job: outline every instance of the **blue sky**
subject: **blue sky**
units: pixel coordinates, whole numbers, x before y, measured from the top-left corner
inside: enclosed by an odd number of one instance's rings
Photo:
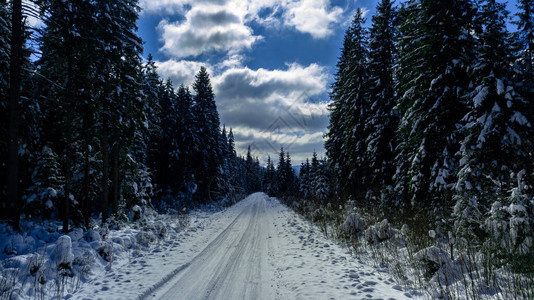
[[[200,66],[206,66],[210,72],[222,123],[233,128],[238,152],[243,154],[250,144],[255,155],[263,160],[269,155],[276,158],[276,153],[282,144],[292,155],[293,164],[298,164],[316,150],[320,156],[324,154],[323,138],[328,122],[328,91],[332,80],[344,33],[356,9],[360,7],[367,13],[368,25],[378,1],[374,0],[139,0],[143,11],[138,22],[140,35],[145,42],[145,58],[150,52],[157,62],[161,76],[172,80],[176,86],[183,84],[190,85]],[[510,1],[508,9],[514,9],[515,1]]]

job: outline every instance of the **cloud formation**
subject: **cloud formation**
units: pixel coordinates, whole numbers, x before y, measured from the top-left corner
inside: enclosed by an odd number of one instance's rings
[[[184,21],[170,22],[164,19],[159,23],[158,28],[164,45],[161,49],[164,53],[171,57],[181,58],[188,57],[194,57],[207,52],[215,51],[220,52],[237,53],[244,49],[250,49],[253,43],[254,43],[262,38],[254,35],[252,29],[244,24],[243,16],[230,11],[223,6],[207,6],[197,5],[186,13]]]
[[[139,0],[139,6],[143,9],[141,13],[156,14],[160,14],[171,15],[182,14],[187,6],[190,6],[196,3],[199,4],[208,4],[223,5],[229,0]]]
[[[329,0],[300,0],[302,1],[291,2],[287,4],[285,13],[284,14],[284,20],[285,24],[292,26],[300,32],[307,33],[317,39],[325,38],[333,33],[332,24],[337,23],[343,14],[343,8],[337,7],[329,8],[330,2]]]
[[[214,88],[221,119],[227,126],[235,128],[238,150],[245,151],[248,145],[252,145],[253,151],[258,152],[258,156],[264,158],[268,155],[274,156],[282,145],[298,158],[309,155],[310,149],[316,149],[320,152],[323,148],[323,141],[322,137],[328,123],[328,110],[326,102],[311,101],[317,97],[326,97],[327,85],[327,69],[314,63],[306,67],[295,63],[289,64],[285,70],[271,70],[263,69],[253,70],[245,67],[228,69],[221,74],[213,78]]]
[[[312,116],[317,117],[328,114],[325,104],[309,102],[311,98],[327,91],[327,70],[315,63],[305,67],[295,63],[288,65],[286,70],[269,70],[261,68],[257,70],[253,70],[246,67],[229,69],[213,79],[215,92],[217,96],[218,106],[225,120],[235,126],[244,126],[260,130],[264,130],[276,119],[285,115],[286,120],[301,118],[306,115],[310,121],[305,124],[292,124],[291,126],[304,127],[299,130],[315,130],[323,128],[322,124],[317,124],[317,119],[312,120]]]
[[[194,61],[181,60],[179,61],[171,59],[163,62],[157,61],[156,62],[158,69],[159,74],[164,80],[169,79],[173,82],[176,87],[182,84],[187,86],[191,86],[195,79],[195,76],[202,66],[206,67],[209,73],[212,74],[213,68],[208,64],[200,62]]]
[[[343,9],[337,6],[331,7],[330,0],[141,0],[140,5],[145,13],[172,16],[182,16],[182,20],[174,21],[165,18],[159,23],[158,28],[163,44],[161,51],[171,58],[182,58],[195,57],[205,53],[215,52],[226,54],[235,54],[252,48],[253,44],[261,40],[262,36],[255,34],[251,26],[253,21],[257,24],[266,28],[277,28],[281,26],[294,29],[304,34],[308,34],[317,39],[325,38],[333,34],[333,25],[339,22]]]

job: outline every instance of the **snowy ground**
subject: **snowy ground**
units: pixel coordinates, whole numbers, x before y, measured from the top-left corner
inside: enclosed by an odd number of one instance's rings
[[[385,270],[376,268],[367,263],[351,257],[347,251],[323,237],[318,230],[275,199],[259,192],[224,211],[213,214],[192,214],[189,228],[179,233],[175,239],[164,241],[150,252],[131,257],[129,263],[103,272],[92,281],[84,284],[74,293],[67,295],[69,299],[267,299],[406,299],[415,297],[395,283]]]

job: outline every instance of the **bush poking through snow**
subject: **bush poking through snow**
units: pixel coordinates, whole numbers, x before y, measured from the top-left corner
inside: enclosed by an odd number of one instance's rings
[[[121,224],[121,229],[109,229],[105,223],[103,227],[83,231],[79,228],[75,228],[67,235],[60,234],[57,230],[60,224],[56,222],[41,224],[26,221],[22,223],[25,233],[22,235],[13,231],[6,225],[0,223],[0,300],[17,299],[62,299],[68,293],[73,293],[82,283],[92,279],[96,274],[106,270],[111,270],[112,265],[120,266],[128,262],[131,253],[138,252],[141,256],[157,242],[164,239],[188,226],[190,216],[181,215],[177,216],[159,215],[143,207],[143,214],[140,222]]]
[[[107,262],[112,262],[113,254],[113,248],[111,244],[106,242],[104,242],[97,250],[98,254]]]
[[[343,229],[345,233],[351,236],[355,236],[361,232],[363,231],[363,222],[359,214],[355,213],[348,216],[342,226]]]
[[[156,239],[156,238],[153,232],[151,231],[142,231],[137,234],[136,239],[138,244],[146,248],[150,246]]]
[[[417,265],[421,270],[423,274],[424,278],[429,279],[433,277],[440,269],[443,266],[452,262],[449,254],[445,251],[437,247],[433,246],[421,250],[414,255],[414,259]]]
[[[142,211],[141,207],[137,205],[135,205],[132,209],[133,216],[132,219],[133,221],[137,221],[141,219],[141,215]]]
[[[72,242],[70,236],[64,235],[59,238],[56,243],[56,264],[58,272],[62,276],[73,276],[72,269],[72,264],[74,256],[72,252]]]
[[[387,219],[386,219],[373,225],[364,231],[364,236],[366,240],[369,244],[377,244],[392,238],[397,231],[391,228],[389,223]]]

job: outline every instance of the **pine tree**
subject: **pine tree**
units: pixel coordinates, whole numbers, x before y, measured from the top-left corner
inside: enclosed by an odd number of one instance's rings
[[[299,174],[299,191],[301,196],[305,199],[309,199],[312,195],[312,180],[311,167],[309,159],[307,158],[305,162],[302,162],[301,167]]]
[[[246,157],[245,166],[245,189],[247,194],[253,193],[254,192],[258,190],[258,184],[256,176],[256,171],[255,162],[251,154],[251,148],[252,147],[248,146]]]
[[[525,115],[530,123],[534,124],[534,104],[532,103],[534,98],[534,76],[531,75],[534,73],[534,0],[519,0],[517,4],[518,11],[515,15],[520,19],[514,22],[518,27],[517,38],[517,49],[519,52],[516,59],[517,59],[518,69],[521,71],[516,76],[516,82],[518,82],[517,91],[526,103],[526,108]],[[531,170],[534,170],[534,158],[531,154]],[[530,136],[534,136],[534,125],[531,129]],[[527,176],[533,178],[534,174]],[[528,151],[533,154],[534,151]]]
[[[9,98],[9,68],[10,46],[10,36],[11,30],[9,13],[9,8],[6,2],[1,2],[0,5],[0,97],[3,101],[0,101],[0,128],[0,199],[1,197],[0,206],[1,211],[0,214],[0,218],[8,217],[8,207],[6,192],[7,170],[8,140],[7,138],[8,134],[8,102],[4,100]]]
[[[525,102],[515,90],[517,85],[514,81],[514,71],[511,66],[513,60],[511,47],[507,39],[508,34],[505,23],[506,15],[504,4],[489,0],[483,6],[483,17],[485,30],[479,35],[477,51],[478,60],[471,70],[474,89],[468,94],[470,111],[463,117],[466,124],[464,129],[465,137],[462,143],[462,168],[460,172],[459,181],[456,186],[458,190],[473,190],[476,194],[487,193],[488,197],[504,192],[502,188],[509,180],[510,173],[516,173],[520,171],[528,161],[528,150],[524,147],[528,146],[528,135],[530,124],[522,112],[525,108]]]
[[[194,132],[196,132],[198,138],[195,145],[193,162],[196,170],[195,175],[199,188],[199,201],[204,201],[208,199],[209,195],[210,184],[216,180],[218,169],[221,164],[221,149],[219,149],[220,127],[219,117],[215,102],[215,98],[210,81],[209,75],[205,67],[201,67],[197,75],[193,87],[195,91],[193,111],[195,116],[194,127]]]
[[[229,152],[234,156],[236,156],[235,143],[233,132],[231,127],[228,136],[228,144]]]
[[[331,116],[325,146],[327,154],[331,158],[335,173],[342,183],[338,188],[355,197],[362,193],[363,183],[366,173],[365,149],[366,149],[364,130],[365,119],[367,116],[368,104],[365,97],[368,86],[368,78],[366,62],[368,57],[367,44],[367,32],[362,26],[364,22],[362,10],[358,9],[349,28],[346,32],[341,56],[337,65],[338,69],[330,97],[332,101],[331,109]]]
[[[23,48],[23,34],[22,7],[21,0],[15,0],[12,2],[11,25],[11,35],[9,69],[10,67],[9,87],[10,95],[8,105],[8,145],[7,172],[8,176],[7,181],[7,190],[6,192],[8,213],[10,217],[11,224],[15,230],[19,230],[21,201],[19,191],[19,133],[20,115],[19,108],[22,70]]]
[[[92,28],[96,28],[96,21],[94,17],[96,11],[95,4],[80,0],[68,3],[44,0],[39,2],[41,13],[45,18],[45,30],[42,36],[40,46],[43,55],[37,63],[44,78],[41,82],[40,94],[44,96],[46,100],[41,105],[45,108],[44,139],[49,141],[51,149],[60,156],[62,173],[65,178],[63,201],[60,211],[64,222],[64,231],[68,231],[71,207],[74,201],[73,181],[75,168],[80,162],[76,160],[81,152],[86,152],[86,159],[91,146],[87,138],[95,135],[92,127],[95,120],[96,109],[92,97],[93,91],[87,87],[87,82],[92,82],[95,78],[92,63],[98,57],[95,55],[96,41],[84,37],[93,35]],[[75,140],[75,136],[83,132],[84,140],[83,146]]]
[[[141,58],[142,44],[140,38],[135,34],[139,8],[136,0],[90,1],[80,0],[65,2],[39,0],[46,25],[41,42],[42,56],[38,63],[44,79],[42,84],[46,110],[45,134],[55,152],[61,155],[65,178],[65,199],[63,207],[64,230],[68,230],[69,212],[73,204],[82,199],[82,210],[87,221],[92,194],[102,195],[103,222],[107,219],[111,201],[113,214],[120,215],[125,197],[120,193],[132,190],[136,184],[146,180],[145,154],[141,150],[145,141],[145,99],[142,94]],[[92,191],[95,174],[100,174],[101,191]],[[101,161],[101,166],[94,170],[94,161]],[[98,159],[95,155],[94,148],[98,153]],[[93,82],[89,87],[86,82]],[[79,173],[80,165],[83,172]],[[51,126],[57,123],[61,126]]]
[[[517,0],[517,7],[518,11],[515,15],[519,18],[515,23],[518,28],[518,38],[519,48],[521,53],[520,56],[521,64],[523,68],[526,73],[531,74],[534,69],[534,0]]]
[[[181,124],[183,121],[181,113],[178,106],[182,103],[186,103],[191,101],[187,99],[187,94],[185,90],[179,89],[178,95],[175,94],[172,82],[169,79],[165,84],[163,90],[159,98],[159,105],[161,109],[158,119],[160,132],[154,159],[156,162],[156,181],[159,189],[163,192],[176,192],[180,185],[183,173],[178,173],[181,168],[177,166],[180,162],[180,151],[181,141],[178,141],[182,132]]]
[[[325,159],[320,161],[318,168],[315,174],[313,179],[314,187],[313,187],[315,198],[321,203],[325,204],[330,197],[332,192],[330,186],[331,179],[330,176],[330,172],[327,161]]]
[[[297,185],[297,179],[291,163],[291,159],[290,154],[289,152],[286,152],[286,156],[284,164],[284,169],[285,179],[286,181],[284,185],[285,193],[285,195],[289,196],[293,196],[297,188],[296,183]]]
[[[237,156],[235,148],[234,135],[231,127],[228,133],[227,151],[226,152],[228,156],[227,160],[228,162],[228,176],[229,176],[228,180],[235,198],[237,198],[244,193],[243,186],[240,182],[244,179],[239,176],[240,163],[241,161]]]
[[[529,136],[531,125],[522,112],[526,109],[525,102],[516,91],[517,84],[514,80],[513,58],[505,22],[507,13],[504,5],[493,0],[487,0],[482,7],[482,16],[484,31],[478,36],[477,51],[478,59],[471,70],[473,88],[468,95],[470,111],[464,117],[465,126],[461,131],[464,136],[461,149],[461,168],[458,175],[456,205],[458,212],[456,220],[462,223],[462,217],[472,218],[466,210],[473,211],[480,210],[483,214],[490,208],[492,200],[506,205],[505,199],[513,184],[510,179],[511,174],[519,174],[524,168],[528,168],[530,159],[529,150]],[[478,207],[474,207],[473,203],[478,203]]]
[[[457,167],[457,161],[454,156],[460,146],[455,134],[457,127],[466,110],[461,98],[465,92],[468,82],[465,68],[472,61],[472,39],[471,35],[473,10],[470,0],[441,1],[410,0],[400,10],[399,62],[397,75],[398,81],[397,87],[400,97],[398,105],[402,116],[399,131],[400,149],[397,159],[396,190],[410,200],[413,205],[433,203],[446,208],[450,203],[450,188],[455,179],[454,175]]]
[[[273,161],[271,159],[269,155],[267,161],[266,171],[264,174],[263,185],[263,189],[267,194],[271,196],[275,196],[277,193],[277,182],[276,180],[277,176]]]
[[[161,148],[160,150],[163,140],[163,133],[161,117],[163,113],[161,103],[169,100],[165,99],[169,97],[167,86],[164,85],[157,72],[157,67],[150,53],[144,66],[142,71],[143,75],[143,93],[147,104],[144,111],[147,117],[147,124],[148,128],[147,137],[147,142],[150,146],[147,150],[148,167],[152,169],[154,184],[159,187],[161,178],[164,177],[160,174],[161,166]]]
[[[370,171],[368,183],[373,192],[374,196],[379,197],[389,189],[386,188],[393,183],[392,179],[395,173],[395,167],[394,158],[397,145],[396,135],[399,119],[398,113],[394,109],[396,102],[396,95],[394,87],[393,72],[396,56],[396,46],[394,42],[396,37],[395,18],[395,11],[390,0],[383,0],[377,7],[377,12],[373,19],[373,24],[370,30],[369,57],[369,79],[370,85],[368,95],[370,106],[369,116],[366,125],[367,143],[366,156],[369,163]]]
[[[283,147],[282,146],[279,155],[279,160],[277,168],[277,190],[278,196],[284,196],[287,191],[288,186],[287,183],[287,179],[288,177],[286,164],[285,159],[286,158],[285,153],[283,149]]]
[[[25,200],[23,211],[28,215],[37,218],[49,219],[57,216],[59,211],[58,209],[61,205],[60,200],[64,195],[64,189],[65,181],[61,171],[58,156],[50,148],[45,146],[39,154],[37,163],[32,178],[33,185],[26,191]]]

